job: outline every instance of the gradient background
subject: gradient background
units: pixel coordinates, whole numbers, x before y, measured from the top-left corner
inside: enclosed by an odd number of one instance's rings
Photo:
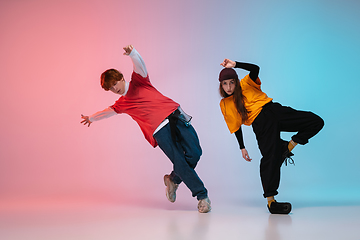
[[[107,0],[81,1],[16,0],[0,2],[0,71],[1,75],[0,102],[0,201],[25,203],[33,201],[101,201],[130,204],[172,206],[165,197],[162,176],[171,171],[171,164],[160,149],[154,149],[146,141],[136,123],[128,115],[120,115],[92,124],[90,128],[80,125],[80,114],[89,115],[110,105],[117,99],[116,95],[102,90],[99,84],[99,75],[108,68],[119,68],[128,81],[132,70],[131,60],[122,54],[124,45],[133,44],[145,60],[151,81],[158,90],[181,104],[184,110],[193,116],[193,125],[198,133],[204,153],[196,170],[208,189],[213,205],[230,203],[263,204],[259,172],[260,153],[251,127],[244,127],[245,143],[253,162],[249,163],[242,159],[235,136],[230,134],[219,109],[218,76],[223,58],[256,63],[261,67],[262,90],[278,102],[298,109],[314,111],[325,120],[325,128],[305,146],[299,146],[294,149],[296,165],[283,168],[279,199],[307,205],[360,204],[359,157],[359,89],[358,65],[360,61],[359,2],[355,0],[247,1],[140,0],[124,1]],[[196,201],[183,184],[179,189],[177,206],[196,206]],[[239,77],[246,75],[246,71],[238,70]],[[284,134],[286,140],[292,135]]]

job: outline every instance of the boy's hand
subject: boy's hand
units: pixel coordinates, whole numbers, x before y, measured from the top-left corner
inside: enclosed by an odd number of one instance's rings
[[[88,125],[88,128],[92,122],[90,121],[88,116],[85,116],[81,114],[81,118],[85,119],[84,120],[80,122],[83,123],[85,125],[89,124]]]
[[[221,65],[226,68],[234,68],[236,66],[236,62],[229,59],[224,59],[224,61],[219,65]]]
[[[133,46],[131,45],[127,45],[127,46],[123,48],[125,52],[122,54],[126,55],[129,55],[133,49]]]

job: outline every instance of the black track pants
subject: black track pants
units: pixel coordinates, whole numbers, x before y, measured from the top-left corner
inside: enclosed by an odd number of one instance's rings
[[[258,144],[262,157],[260,164],[260,175],[264,192],[264,197],[274,196],[278,194],[277,188],[278,189],[280,181],[280,168],[282,164],[282,159],[284,141],[280,137],[280,132],[296,132],[296,134],[292,136],[293,141],[303,145],[307,143],[309,139],[318,133],[324,125],[323,119],[311,112],[305,111],[299,111],[289,107],[282,106],[282,104],[270,102],[264,106],[261,112],[257,117],[252,124],[253,130],[256,136]]]

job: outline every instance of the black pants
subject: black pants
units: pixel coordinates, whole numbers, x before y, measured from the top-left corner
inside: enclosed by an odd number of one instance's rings
[[[270,102],[264,106],[262,110],[252,124],[253,130],[256,136],[258,144],[262,157],[260,164],[260,175],[264,192],[264,197],[274,196],[278,194],[277,188],[278,189],[280,181],[280,168],[282,164],[282,155],[284,151],[284,140],[281,139],[280,132],[298,132],[292,136],[292,140],[297,143],[303,145],[307,143],[309,139],[318,133],[324,127],[324,120],[312,112],[303,111],[299,111],[289,107],[282,106],[282,104]]]

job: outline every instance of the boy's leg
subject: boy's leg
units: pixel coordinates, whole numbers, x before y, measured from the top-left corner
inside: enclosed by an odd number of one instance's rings
[[[193,154],[189,155],[189,151],[185,156],[186,143],[184,147],[178,142],[176,143],[172,140],[170,127],[168,123],[167,125],[157,132],[154,136],[159,146],[162,150],[168,157],[174,165],[174,170],[171,175],[172,181],[177,184],[182,180],[192,193],[193,197],[197,197],[198,201],[202,199],[207,198],[207,191],[203,183],[195,171],[193,167],[197,162],[202,152],[196,151],[198,152],[197,156]],[[182,129],[180,134],[183,136],[184,140],[189,139],[191,134]],[[183,124],[182,122],[177,124]]]
[[[179,142],[184,152],[185,156],[185,158],[187,162],[191,168],[195,169],[196,166],[202,154],[202,151],[198,137],[196,132],[192,125],[187,126],[180,121],[177,124],[177,128],[179,131]]]
[[[179,135],[177,139],[180,144],[183,150],[186,161],[189,165],[191,168],[195,169],[196,166],[202,154],[202,150],[199,141],[197,134],[195,130],[192,126],[192,125],[187,126],[180,121],[176,124]],[[170,175],[171,180],[175,182],[173,183],[179,184],[183,181],[181,179],[173,170]]]

